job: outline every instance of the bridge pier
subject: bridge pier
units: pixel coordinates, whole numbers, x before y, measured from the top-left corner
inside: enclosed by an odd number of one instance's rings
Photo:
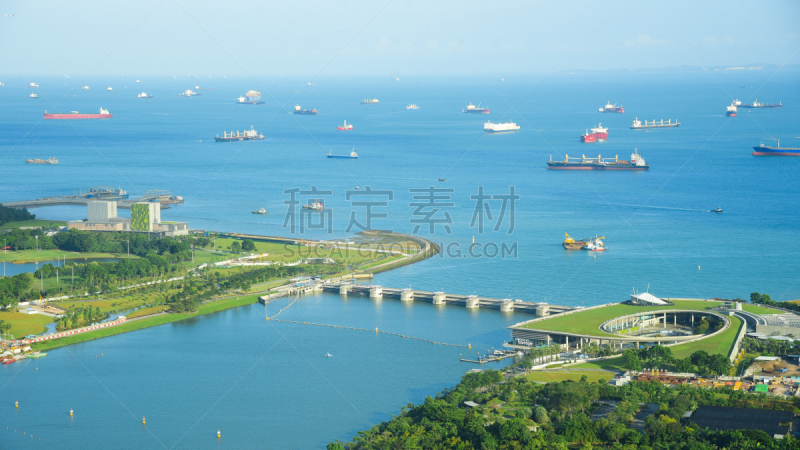
[[[443,292],[435,292],[433,296],[432,301],[434,305],[441,305],[445,303],[446,294]]]
[[[500,308],[501,312],[510,312],[514,310],[514,302],[510,299],[504,299],[502,303]]]
[[[411,289],[406,288],[408,289],[403,289],[403,291],[401,291],[400,300],[403,301],[413,301],[414,299],[414,291]]]
[[[382,288],[379,286],[374,286],[370,288],[369,295],[370,298],[382,298],[383,294],[382,293]]]
[[[351,285],[345,284],[339,286],[339,294],[344,296],[348,295],[349,290]]]
[[[548,316],[549,314],[549,306],[547,305],[540,305],[536,307],[535,312],[537,316]]]
[[[471,295],[467,297],[465,306],[469,309],[479,308],[479,299],[477,295]]]

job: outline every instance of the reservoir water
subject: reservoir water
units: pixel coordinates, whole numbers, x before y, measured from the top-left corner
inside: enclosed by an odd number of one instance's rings
[[[783,146],[791,145],[800,116],[798,70],[611,75],[577,75],[521,78],[323,79],[310,86],[298,79],[208,79],[213,90],[191,98],[176,96],[198,81],[125,77],[88,79],[83,85],[114,86],[114,91],[70,91],[62,79],[41,77],[38,101],[29,100],[26,85],[8,82],[0,92],[0,147],[3,151],[0,199],[19,200],[67,194],[95,185],[111,185],[135,193],[165,188],[187,200],[161,213],[165,220],[189,220],[191,228],[273,235],[292,235],[284,225],[291,188],[329,190],[331,194],[297,195],[299,202],[321,197],[332,211],[332,230],[305,229],[305,238],[346,238],[351,215],[364,224],[366,208],[352,201],[387,202],[374,208],[373,228],[420,234],[444,245],[442,255],[376,276],[381,285],[583,306],[625,300],[634,287],[665,297],[744,298],[756,290],[779,300],[800,299],[800,265],[794,245],[800,228],[800,160],[751,156],[762,138],[779,137]],[[166,447],[191,448],[216,446],[216,429],[222,430],[221,446],[314,449],[335,438],[345,439],[452,384],[471,366],[458,363],[458,349],[361,332],[264,322],[263,307],[253,306],[59,349],[40,360],[0,367],[0,426],[12,423],[59,446]],[[507,325],[530,317],[387,300],[379,304],[360,298],[345,301],[326,295],[300,301],[280,316],[287,319],[384,329],[439,341],[497,346],[509,338]],[[547,171],[545,161],[583,155],[628,158],[635,148],[651,167],[648,172]],[[59,111],[109,109],[115,117],[101,121],[40,121],[42,112],[58,104]],[[412,197],[429,187],[454,189],[436,214],[435,235],[422,220],[431,209]],[[562,250],[564,232],[578,238],[604,235],[608,250],[601,254]],[[214,143],[214,135],[252,126],[267,137],[262,141]],[[781,110],[741,110],[738,117],[726,118],[725,107],[733,100],[783,103]],[[85,219],[83,206],[33,209],[41,219]],[[627,129],[635,116],[642,120],[679,119],[681,127],[644,132]],[[610,128],[608,142],[581,144],[578,136],[599,122]],[[484,135],[484,121],[515,121],[522,129],[515,134]],[[267,105],[235,105],[234,99],[249,89],[261,90]],[[485,249],[517,248],[511,255],[467,254],[472,238]],[[513,187],[516,195],[513,232],[509,207],[500,225],[502,198]],[[276,106],[268,92],[282,105],[319,109],[318,116],[294,116]],[[493,215],[483,211],[483,233],[474,212],[482,185]],[[608,101],[625,106],[626,114],[598,114],[597,109]],[[492,109],[489,116],[461,114],[468,102]],[[58,166],[26,165],[26,157],[59,158]],[[346,154],[355,147],[359,160],[328,160],[326,153]],[[357,187],[393,193],[346,196]],[[361,106],[359,100],[376,96],[381,103]],[[336,131],[344,119],[355,127],[350,131]],[[135,98],[142,89],[156,98],[148,100]],[[262,217],[250,213],[262,206],[271,213]],[[4,408],[18,399],[20,410]],[[709,213],[719,205],[725,213]],[[414,102],[420,110],[405,111]]]

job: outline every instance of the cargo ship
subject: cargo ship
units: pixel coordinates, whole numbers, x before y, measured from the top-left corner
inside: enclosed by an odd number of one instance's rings
[[[350,154],[351,155],[333,155],[329,150],[329,154],[325,155],[329,158],[351,159],[358,159],[358,155],[354,149],[353,149]]]
[[[258,210],[255,210],[251,212],[254,214],[261,214],[263,215],[268,214],[268,213],[265,208],[264,209],[263,207]]]
[[[779,102],[779,104],[758,103],[757,99],[751,104],[745,104],[737,105],[738,107],[743,108],[782,108],[782,102]]]
[[[294,114],[309,115],[317,115],[318,111],[315,109],[310,110],[302,109],[299,105],[295,105],[295,109],[293,112]]]
[[[490,114],[490,112],[489,108],[480,108],[480,103],[476,106],[472,104],[471,105],[471,101],[466,108],[467,109],[462,110],[463,113],[484,114]]]
[[[649,170],[649,166],[642,157],[638,154],[638,150],[635,149],[630,161],[619,160],[618,155],[614,158],[602,158],[599,154],[597,158],[587,158],[584,154],[581,158],[572,157],[572,161],[567,154],[565,161],[553,161],[551,160],[547,162],[547,169],[564,170]]]
[[[652,122],[644,121],[644,123],[635,118],[629,129],[639,129],[662,128],[666,128],[677,127],[681,125],[677,120],[673,123],[670,118],[666,123],[661,119],[659,123],[654,120]]]
[[[732,104],[727,107],[726,116],[730,117],[734,117],[737,116],[737,106],[734,104]]]
[[[177,95],[187,97],[198,96],[202,96],[202,94],[199,94],[195,92],[190,89],[188,89],[182,93],[180,93]]]
[[[338,126],[337,130],[352,130],[353,128],[352,124],[347,124],[346,120],[345,120],[343,125],[342,126]]]
[[[601,123],[596,126],[596,127],[591,129],[591,134],[588,129],[585,134],[581,136],[581,142],[587,143],[599,141],[603,141],[607,140],[608,136],[608,128],[603,128]]]
[[[256,105],[265,104],[265,101],[257,100],[252,100],[248,98],[241,96],[237,98],[237,104],[251,104]]]
[[[603,107],[599,108],[599,112],[602,113],[624,113],[624,107],[620,106],[618,106],[615,104],[610,104],[610,102],[606,102],[608,103]]]
[[[229,134],[225,132],[223,133],[223,137],[215,136],[215,142],[245,141],[246,140],[260,140],[264,139],[263,134],[259,134],[251,125],[251,130],[245,130],[242,132],[236,131],[235,135],[233,131]]]
[[[361,101],[361,104],[375,104],[379,103],[379,100],[376,98],[372,98],[374,99],[365,99]]]
[[[59,161],[54,157],[45,160],[41,159],[26,159],[26,163],[31,164],[59,164]]]
[[[149,95],[145,92],[141,92],[143,93],[138,94],[138,98],[145,98],[149,99],[154,98],[152,95]]]
[[[583,248],[588,242],[582,239],[577,241],[572,238],[566,233],[565,234],[566,238],[562,244],[565,249],[570,250],[579,250]]]
[[[513,122],[503,123],[492,123],[491,121],[487,121],[484,125],[484,131],[487,133],[497,133],[514,132],[520,130],[520,126]]]
[[[45,111],[43,119],[105,119],[110,118],[113,116],[108,110],[101,107],[98,114],[82,114],[77,111],[73,111],[69,114],[50,114]]]
[[[800,156],[800,148],[790,148],[780,147],[780,139],[768,138],[764,138],[759,146],[753,147],[755,151],[751,155],[758,156]],[[774,147],[770,146],[766,146],[763,144],[763,140],[773,140],[777,141],[777,145]]]
[[[412,103],[405,108],[408,110],[415,110],[419,109],[419,106],[415,104]]]

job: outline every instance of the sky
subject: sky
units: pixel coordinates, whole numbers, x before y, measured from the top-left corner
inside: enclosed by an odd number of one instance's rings
[[[73,0],[0,0],[0,73],[30,75],[243,75],[338,76],[556,73],[561,71],[657,68],[679,66],[706,67],[800,63],[800,1],[713,1],[679,0],[644,2],[640,0],[578,1],[360,0],[337,1],[153,0],[121,1]]]

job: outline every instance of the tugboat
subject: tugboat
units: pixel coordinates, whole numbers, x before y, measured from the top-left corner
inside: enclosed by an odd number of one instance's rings
[[[480,108],[480,102],[478,106],[474,105],[470,102],[466,108],[466,109],[462,110],[463,113],[485,114],[490,114],[490,112],[489,108]]]
[[[306,205],[303,205],[303,208],[317,211],[322,210],[324,209],[324,205],[319,201],[315,201],[317,202],[310,203]]]
[[[737,106],[734,104],[732,104],[727,107],[726,116],[730,117],[734,117],[737,116]]]
[[[265,215],[263,214],[268,214],[268,213],[265,208],[264,209],[263,207],[258,210],[255,210],[251,212],[254,214],[260,214]]]
[[[800,156],[800,148],[785,148],[780,147],[780,139],[768,138],[764,138],[759,146],[753,147],[755,151],[751,155],[758,156]],[[763,145],[763,140],[773,140],[777,141],[777,147],[767,146]]]
[[[352,124],[347,124],[346,120],[345,119],[343,126],[338,126],[337,130],[352,130],[353,128]]]
[[[354,149],[353,149],[350,154],[351,155],[333,155],[329,150],[329,154],[325,155],[329,158],[351,159],[358,159],[358,155]]]
[[[618,106],[615,104],[610,104],[610,102],[606,102],[608,103],[603,107],[599,108],[599,112],[602,113],[624,113],[624,107],[620,106]]]
[[[603,241],[601,240],[605,238],[604,236],[599,238],[595,237],[594,239],[590,239],[583,248],[584,249],[590,251],[596,251],[601,252],[606,250],[605,246]]]
[[[585,143],[600,141],[605,141],[608,137],[608,128],[603,128],[601,123],[596,126],[596,127],[591,129],[591,134],[588,129],[585,134],[581,136],[581,141]]]
[[[295,105],[295,109],[293,112],[294,114],[307,115],[317,115],[318,111],[315,109],[310,110],[302,109],[299,105]]]
[[[717,213],[723,213],[723,209],[722,211],[721,207],[717,207],[715,210],[711,210],[710,212]]]
[[[412,103],[405,108],[408,110],[415,110],[419,109],[418,105]]]
[[[264,139],[264,135],[258,133],[251,125],[251,130],[245,130],[242,132],[236,131],[236,134],[234,135],[233,131],[229,134],[225,132],[224,133],[223,137],[216,136],[215,139],[218,142],[242,141],[247,140],[260,140]]]
[[[572,238],[566,233],[565,234],[566,238],[562,244],[565,249],[570,250],[579,250],[583,248],[587,245],[587,242],[581,239],[577,241]]]

